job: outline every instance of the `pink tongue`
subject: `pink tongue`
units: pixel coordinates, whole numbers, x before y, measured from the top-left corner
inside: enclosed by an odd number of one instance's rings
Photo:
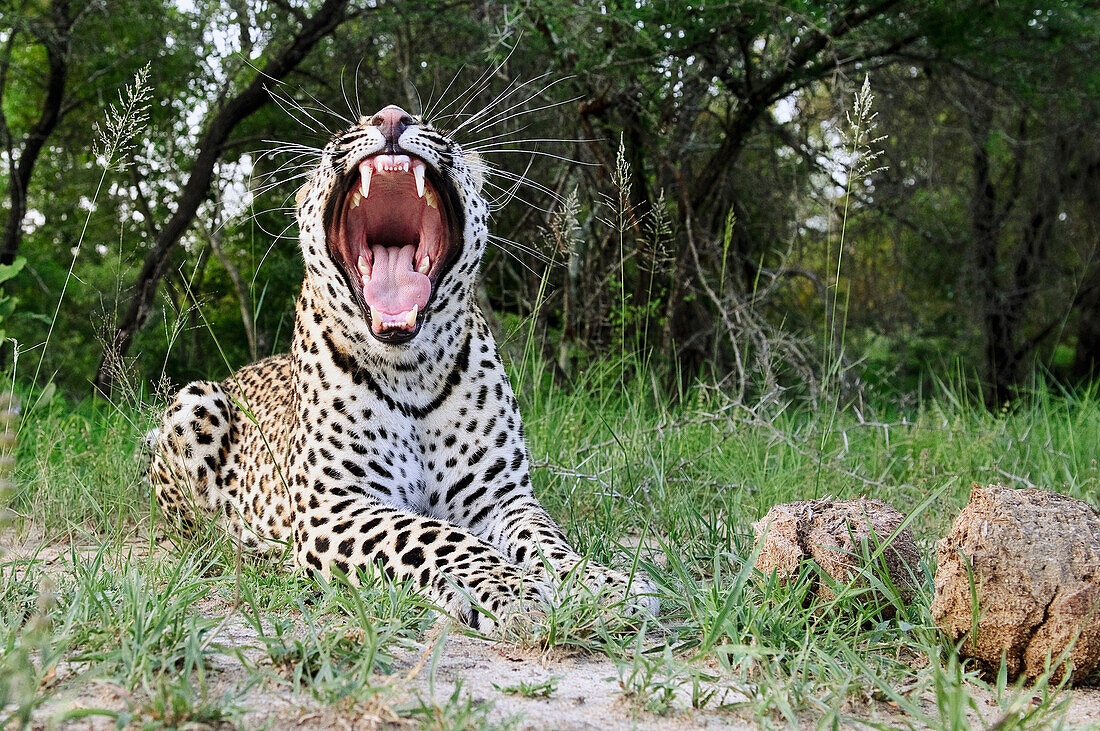
[[[412,244],[402,247],[388,247],[381,245],[372,246],[373,260],[371,276],[362,293],[368,305],[385,314],[397,315],[408,311],[415,305],[422,311],[426,305],[431,292],[430,280],[426,275],[416,272],[414,260],[417,246]]]

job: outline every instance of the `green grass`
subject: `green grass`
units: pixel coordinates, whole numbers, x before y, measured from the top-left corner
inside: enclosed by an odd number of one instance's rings
[[[622,369],[604,364],[591,368],[569,387],[516,373],[539,495],[579,548],[596,562],[648,572],[663,594],[659,623],[617,615],[574,586],[562,589],[574,599],[550,611],[544,621],[517,630],[511,640],[536,653],[593,653],[611,658],[616,669],[601,692],[618,693],[639,719],[725,707],[764,726],[843,726],[876,716],[880,725],[967,729],[980,716],[999,729],[1057,726],[1066,708],[1064,688],[1041,682],[1023,689],[959,661],[929,620],[933,548],[967,498],[972,483],[1045,487],[1096,503],[1100,488],[1100,397],[1095,389],[1062,394],[1041,388],[1009,410],[990,414],[962,390],[946,386],[918,407],[844,408],[830,415],[780,400],[747,407],[730,402],[718,389],[698,388],[672,403],[654,378],[634,376],[620,386]],[[156,405],[69,404],[57,396],[28,410],[19,437],[11,516],[0,558],[0,726],[95,717],[152,728],[243,723],[253,691],[262,690],[341,713],[438,728],[486,728],[515,720],[492,720],[493,698],[474,698],[460,686],[432,695],[412,691],[394,660],[395,652],[425,652],[433,669],[441,651],[435,613],[409,589],[377,580],[358,590],[283,571],[277,562],[240,556],[228,542],[203,538],[160,543],[166,531],[144,483],[140,442]],[[908,513],[924,559],[916,597],[904,603],[875,570],[828,602],[808,602],[811,574],[787,585],[764,580],[753,570],[751,523],[775,504],[824,496],[844,497],[877,496]],[[71,708],[65,700],[92,684],[111,687],[122,700],[108,706]],[[516,697],[554,702],[557,681],[498,687],[498,700]],[[15,558],[14,544],[49,546],[50,557]],[[885,614],[866,601],[869,581],[894,608]],[[993,703],[980,707],[973,694],[981,687]],[[245,634],[228,641],[227,627]]]

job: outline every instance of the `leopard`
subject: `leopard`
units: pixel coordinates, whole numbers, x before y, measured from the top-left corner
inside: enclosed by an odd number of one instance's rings
[[[568,579],[634,615],[656,617],[660,606],[654,585],[643,572],[608,569],[580,554],[536,497],[519,405],[476,292],[481,261],[489,240],[490,206],[484,193],[486,163],[428,121],[391,104],[332,136],[294,200],[305,277],[297,300],[290,351],[245,366],[223,381],[197,381],[184,386],[166,408],[155,432],[149,479],[162,512],[180,526],[211,525],[250,554],[281,554],[294,569],[345,579],[355,587],[369,575],[409,583],[444,613],[479,633],[498,634],[511,618],[532,616],[563,600],[559,590]]]

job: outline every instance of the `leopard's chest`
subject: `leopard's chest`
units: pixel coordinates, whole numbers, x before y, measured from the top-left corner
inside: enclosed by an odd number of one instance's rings
[[[304,475],[304,485],[337,501],[364,495],[392,506],[442,518],[451,516],[455,507],[484,496],[474,494],[486,474],[507,476],[525,460],[518,410],[503,371],[496,360],[483,359],[438,381],[419,380],[417,371],[405,371],[399,380],[378,372],[335,375],[331,368],[321,368],[327,379],[303,384],[301,418],[296,427],[298,444],[289,473]]]

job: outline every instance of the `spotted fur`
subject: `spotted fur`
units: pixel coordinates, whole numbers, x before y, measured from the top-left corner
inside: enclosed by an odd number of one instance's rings
[[[195,382],[183,388],[164,414],[150,475],[161,508],[185,524],[209,518],[247,549],[290,552],[296,565],[330,576],[337,571],[356,583],[361,573],[379,569],[394,580],[412,582],[448,612],[476,628],[493,632],[497,620],[552,599],[547,563],[559,577],[581,566],[586,585],[615,599],[627,597],[637,610],[656,612],[650,582],[584,562],[533,494],[519,409],[492,336],[475,301],[475,282],[488,234],[489,207],[482,196],[478,163],[452,140],[418,120],[400,133],[399,147],[425,161],[443,181],[460,239],[458,256],[439,279],[416,338],[400,345],[386,344],[371,336],[363,311],[326,246],[326,222],[357,163],[383,149],[388,142],[371,119],[366,118],[328,143],[314,172],[298,196],[297,216],[305,268],[290,353],[253,363],[223,382]]]

